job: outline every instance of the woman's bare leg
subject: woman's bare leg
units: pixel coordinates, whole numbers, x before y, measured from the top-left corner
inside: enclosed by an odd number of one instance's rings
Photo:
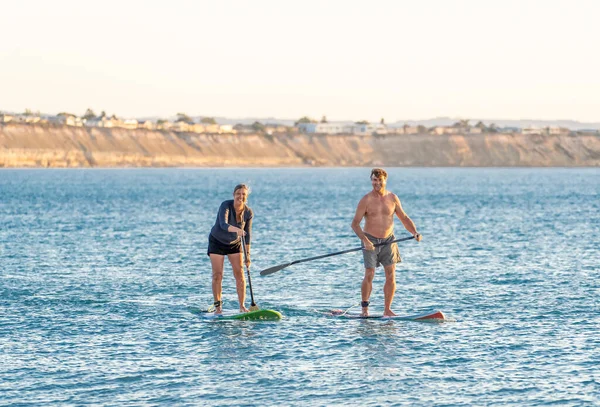
[[[213,297],[215,302],[221,301],[222,295],[222,284],[223,276],[224,260],[224,256],[212,253],[211,252],[210,257],[212,272],[212,287]],[[222,314],[222,307],[220,306],[215,308],[215,314]]]
[[[241,253],[227,255],[232,266],[233,272],[236,282],[236,287],[240,308],[240,312],[248,312],[248,310],[245,306],[246,288],[246,281],[242,265],[242,258]]]

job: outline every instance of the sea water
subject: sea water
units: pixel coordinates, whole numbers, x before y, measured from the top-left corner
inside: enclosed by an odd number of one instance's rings
[[[326,316],[328,309],[346,309],[360,302],[360,287],[364,271],[360,251],[292,266],[270,276],[260,277],[259,270],[294,260],[358,247],[360,243],[350,226],[359,199],[371,189],[369,168],[333,169],[185,169],[1,170],[0,178],[0,405],[305,405],[309,406],[468,405],[600,405],[600,169],[421,169],[389,168],[388,189],[396,193],[424,239],[419,243],[413,240],[399,244],[403,262],[398,265],[393,310],[403,315],[439,308],[456,321],[438,324],[387,320],[343,320]],[[222,200],[231,199],[234,186],[242,181],[252,186],[249,202],[255,213],[252,243],[252,282],[257,305],[282,312],[284,319],[277,322],[217,322],[203,319],[200,312],[212,303],[210,262],[206,254],[208,234]],[[223,289],[226,312],[237,309],[234,278],[227,261]],[[382,313],[384,273],[380,267],[374,280],[371,313]],[[410,236],[396,218],[396,238]]]

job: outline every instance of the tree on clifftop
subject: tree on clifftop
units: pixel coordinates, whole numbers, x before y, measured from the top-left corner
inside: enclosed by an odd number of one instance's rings
[[[324,116],[326,115],[322,116],[321,123],[328,123],[326,116]]]
[[[299,120],[295,122],[295,126],[299,125],[297,124],[308,123],[316,123],[316,120],[314,120],[306,116],[303,117],[299,119]]]
[[[460,128],[465,129],[469,127],[469,119],[462,119],[452,125],[452,127],[456,128]]]
[[[251,126],[254,131],[259,132],[265,132],[265,126],[261,123],[257,121],[255,121]]]
[[[359,125],[366,125],[370,124],[369,121],[365,120],[360,121],[354,123],[356,124]]]
[[[200,122],[204,124],[217,124],[216,120],[212,117],[203,117]]]
[[[82,118],[87,120],[92,119],[96,117],[96,115],[94,112],[91,108],[88,108],[85,113],[83,117]]]
[[[176,122],[180,122],[193,123],[193,120],[187,114],[183,113],[177,113],[177,118]]]

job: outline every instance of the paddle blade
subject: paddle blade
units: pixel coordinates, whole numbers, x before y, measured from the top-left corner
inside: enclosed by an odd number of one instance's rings
[[[265,269],[260,272],[260,275],[263,276],[267,275],[272,274],[281,270],[291,265],[293,263],[289,262],[284,264],[279,265],[269,268]]]
[[[256,305],[254,305],[250,307],[250,311],[257,311],[261,309]]]

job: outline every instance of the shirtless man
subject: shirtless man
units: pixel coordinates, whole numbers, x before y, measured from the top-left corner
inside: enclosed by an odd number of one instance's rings
[[[421,236],[418,232],[415,225],[402,208],[399,198],[393,193],[386,190],[387,172],[381,168],[376,168],[371,171],[371,181],[373,189],[360,200],[351,227],[362,242],[365,268],[365,275],[361,287],[362,303],[362,315],[367,316],[375,269],[380,263],[384,266],[386,281],[384,287],[384,316],[393,316],[397,315],[390,309],[396,289],[395,274],[396,263],[402,262],[396,243],[374,247],[374,245],[395,240],[393,233],[394,223],[394,214],[396,214],[408,232],[412,234],[417,241],[421,241]],[[360,225],[363,217],[365,220],[364,231]]]

